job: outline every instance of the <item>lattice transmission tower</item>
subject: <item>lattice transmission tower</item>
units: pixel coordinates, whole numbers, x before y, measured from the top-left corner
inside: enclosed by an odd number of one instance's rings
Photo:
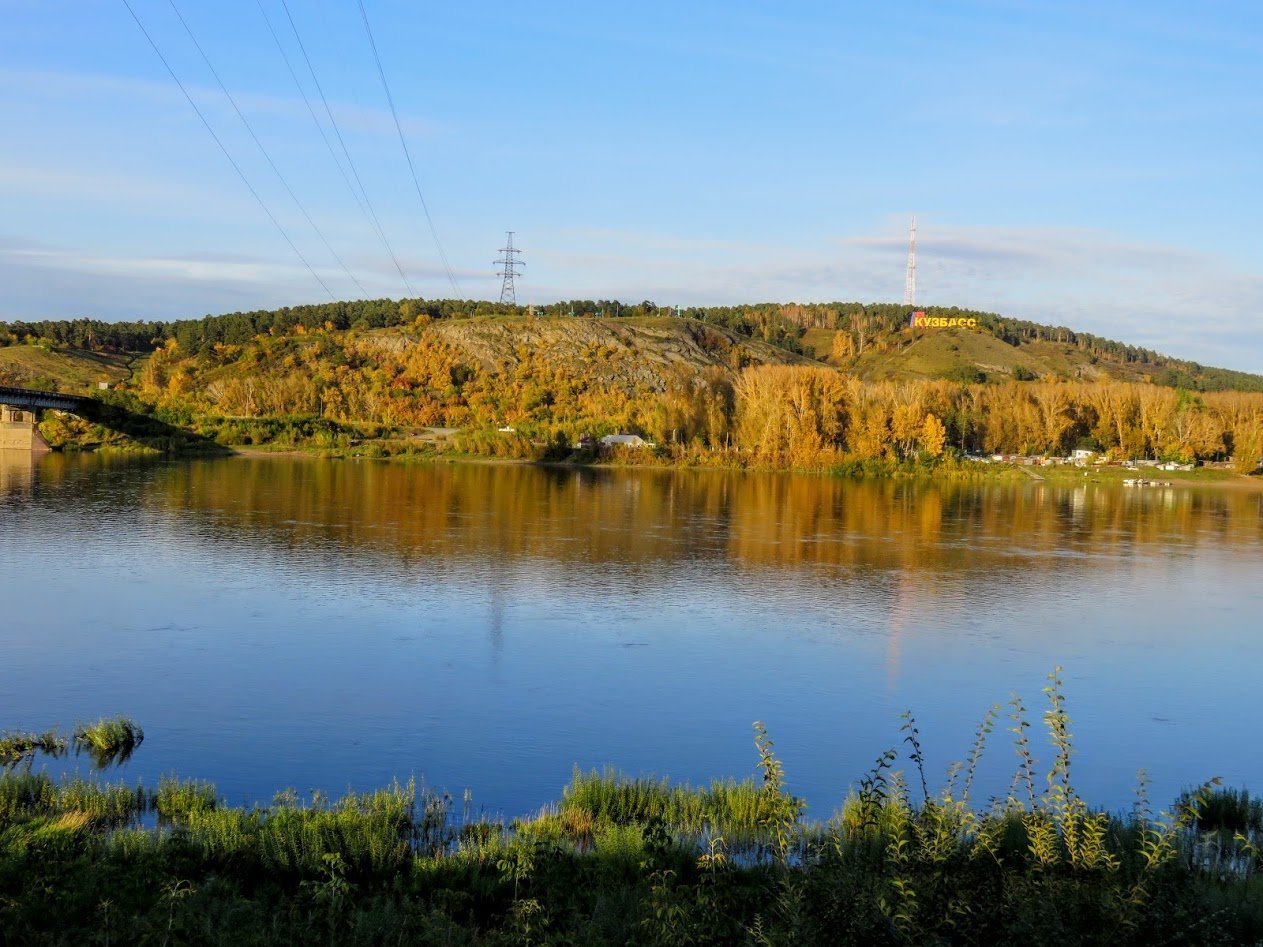
[[[916,304],[916,262],[915,258],[916,240],[916,219],[914,214],[911,221],[907,267],[906,271],[904,304],[909,307],[914,308]]]
[[[502,284],[500,299],[501,304],[507,304],[516,306],[515,287],[516,268],[525,264],[516,257],[522,252],[513,246],[513,238],[514,232],[508,231],[507,236],[506,246],[499,251],[501,255],[494,263],[501,268],[496,273],[501,276]]]

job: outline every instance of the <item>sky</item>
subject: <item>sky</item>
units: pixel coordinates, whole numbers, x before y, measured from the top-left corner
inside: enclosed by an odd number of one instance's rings
[[[510,229],[525,264],[516,285],[519,303],[580,299],[651,300],[662,306],[766,302],[903,301],[910,217],[917,216],[917,303],[978,309],[1086,331],[1208,364],[1263,373],[1263,2],[952,0],[890,4],[831,2],[441,3],[379,0],[0,0],[0,320],[58,318],[163,319],[363,297],[499,298],[495,261]]]

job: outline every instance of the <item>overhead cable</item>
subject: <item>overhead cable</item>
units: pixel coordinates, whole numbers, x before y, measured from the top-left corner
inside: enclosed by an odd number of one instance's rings
[[[347,276],[359,290],[363,297],[369,294],[333,248],[293,190],[250,124],[209,59],[174,0],[169,0],[170,5],[217,83],[261,153],[285,189],[313,230]]]
[[[165,68],[201,121],[215,142],[253,197],[298,258],[333,301],[337,301],[333,293],[298,248],[231,155],[164,56],[136,13],[128,0],[121,0]]]
[[[402,131],[398,116],[371,29],[363,0],[357,0],[362,19],[381,81],[407,162],[414,185],[441,261],[454,291],[459,295],[460,290],[440,240],[422,191],[414,165]]]
[[[261,0],[255,1],[277,49],[324,143],[358,207],[368,218],[368,211],[359,193],[352,182],[317,116],[309,98],[293,67],[289,57],[273,25]]]
[[[286,0],[280,0],[309,72],[319,94],[327,116],[334,131],[352,174],[356,181],[375,227],[410,296],[417,296],[387,239],[358,172],[335,119],[306,49],[299,34]]]

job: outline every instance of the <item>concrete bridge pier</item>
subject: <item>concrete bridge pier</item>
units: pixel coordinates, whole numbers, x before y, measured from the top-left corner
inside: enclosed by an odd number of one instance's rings
[[[51,450],[37,429],[35,413],[22,408],[0,404],[0,450],[20,450],[30,452],[45,452]]]

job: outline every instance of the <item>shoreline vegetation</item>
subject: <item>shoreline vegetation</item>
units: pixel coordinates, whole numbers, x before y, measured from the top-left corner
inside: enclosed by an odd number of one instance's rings
[[[94,398],[91,418],[46,413],[40,432],[54,448],[146,453],[215,453],[244,448],[301,449],[335,457],[442,456],[817,472],[848,476],[973,476],[963,459],[996,455],[1059,458],[1084,449],[1108,459],[1224,465],[1250,475],[1263,463],[1263,376],[1209,368],[1093,336],[984,313],[928,307],[926,317],[977,324],[975,328],[917,328],[895,304],[762,305],[668,311],[652,304],[582,301],[525,309],[454,300],[368,300],[159,323],[48,322],[0,324],[0,383],[81,391]],[[609,434],[638,441],[596,455],[590,446]]]
[[[883,751],[826,822],[808,822],[764,726],[755,722],[755,777],[695,787],[606,771],[575,772],[558,801],[525,818],[489,818],[411,781],[337,799],[282,790],[268,805],[228,806],[211,783],[163,776],[155,788],[74,777],[56,780],[32,767],[41,743],[57,748],[57,735],[6,735],[21,754],[0,773],[0,932],[20,943],[369,944],[402,942],[432,944],[1254,944],[1263,936],[1263,801],[1212,780],[1181,795],[1167,812],[1153,813],[1142,775],[1132,812],[1117,815],[1092,809],[1071,783],[1072,738],[1059,668],[1050,675],[1041,720],[1048,747],[1035,748],[1030,712],[1018,696],[985,712],[966,757],[950,768],[943,786],[931,788],[916,720],[903,714],[900,746]],[[974,783],[983,755],[1003,733],[1018,762],[1004,798],[977,799]],[[121,745],[140,731],[129,723],[106,728]]]
[[[279,457],[320,460],[422,463],[511,464],[572,468],[781,473],[859,479],[916,479],[930,481],[1043,482],[1050,486],[1074,486],[1088,483],[1120,485],[1136,478],[1153,487],[1206,487],[1263,491],[1262,473],[1242,474],[1221,465],[1171,471],[1159,468],[1156,461],[1126,467],[1118,462],[1080,466],[1069,464],[1030,466],[1012,462],[979,461],[950,455],[931,463],[920,461],[844,462],[825,467],[783,467],[745,464],[732,456],[699,456],[682,458],[625,448],[603,453],[590,450],[539,450],[539,456],[510,456],[476,452],[412,438],[348,438],[346,446],[319,446],[282,437],[273,442],[246,444],[175,444],[170,447],[69,441],[57,444],[56,451],[64,453],[96,453],[124,458],[195,457]]]

